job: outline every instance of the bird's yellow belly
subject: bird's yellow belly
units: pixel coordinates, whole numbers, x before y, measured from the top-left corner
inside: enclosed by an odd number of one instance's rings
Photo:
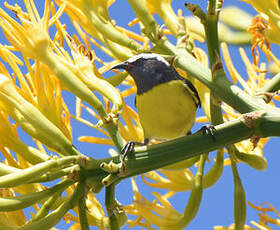
[[[144,130],[145,139],[146,138],[171,139],[179,137],[187,134],[193,126],[195,117],[196,110],[196,106],[191,95],[187,91],[182,81],[175,80],[168,83],[157,85],[147,92],[137,96],[136,100],[136,104],[138,111],[141,124]]]

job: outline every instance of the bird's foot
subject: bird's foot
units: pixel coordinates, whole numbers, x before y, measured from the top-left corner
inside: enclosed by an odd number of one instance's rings
[[[122,160],[126,160],[124,159],[130,154],[134,152],[134,148],[136,144],[137,143],[133,141],[129,141],[122,149],[120,155],[121,153]]]
[[[144,142],[145,143],[132,141],[127,142],[127,143],[122,149],[120,153],[121,161],[121,169],[123,173],[125,170],[125,160],[130,153],[131,155],[134,151],[135,145],[142,146],[143,146],[147,144],[149,140],[147,139],[145,139]]]
[[[214,126],[210,124],[206,124],[208,125],[204,125],[198,132],[200,132],[200,131],[205,135],[210,135],[212,137],[213,141],[216,141],[215,134],[216,129],[215,126]]]

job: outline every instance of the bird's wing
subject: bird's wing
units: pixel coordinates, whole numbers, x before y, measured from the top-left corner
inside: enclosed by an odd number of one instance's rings
[[[197,107],[201,107],[201,101],[197,91],[193,84],[188,80],[182,77],[181,77],[183,82],[185,83],[188,93],[190,93],[192,96],[194,101],[197,106]]]
[[[173,77],[174,75],[175,79],[182,80],[184,83],[186,87],[188,93],[191,94],[194,101],[197,107],[201,107],[201,101],[197,91],[193,84],[187,79],[182,77],[174,68],[173,70]]]

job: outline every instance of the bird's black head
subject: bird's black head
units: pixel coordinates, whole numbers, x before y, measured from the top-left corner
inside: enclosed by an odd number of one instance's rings
[[[172,66],[163,58],[160,55],[147,53],[142,53],[131,58],[113,67],[112,69],[123,69],[127,71],[134,79],[136,83],[137,87],[137,94],[141,94],[148,91],[155,86],[159,84],[167,82],[175,79],[178,74]]]

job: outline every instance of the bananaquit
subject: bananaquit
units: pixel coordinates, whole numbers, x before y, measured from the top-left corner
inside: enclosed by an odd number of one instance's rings
[[[136,107],[138,111],[140,122],[144,131],[144,144],[147,144],[151,138],[162,140],[174,139],[189,134],[194,123],[197,107],[201,107],[201,102],[197,91],[190,81],[180,76],[174,68],[163,58],[160,55],[147,53],[142,53],[131,58],[113,67],[113,69],[125,69],[133,78],[137,87],[137,92],[135,100]]]

